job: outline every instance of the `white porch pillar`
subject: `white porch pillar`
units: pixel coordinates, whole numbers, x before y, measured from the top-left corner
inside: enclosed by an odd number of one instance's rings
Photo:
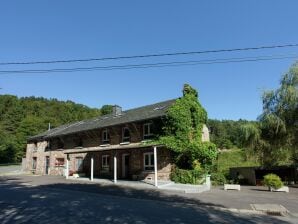
[[[69,177],[69,161],[67,157],[66,159],[66,163],[65,174],[67,180]]]
[[[117,183],[117,159],[116,154],[115,152],[114,159],[114,183]]]
[[[154,183],[156,187],[158,186],[157,177],[157,148],[158,147],[154,146]]]
[[[94,164],[94,160],[92,156],[91,158],[91,175],[90,180],[93,181],[93,176]]]

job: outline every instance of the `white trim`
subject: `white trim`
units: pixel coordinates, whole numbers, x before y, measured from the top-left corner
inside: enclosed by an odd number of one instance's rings
[[[155,160],[151,161],[151,156],[154,155],[154,152],[147,152],[143,154],[143,159],[144,171],[150,171],[154,170],[154,161]],[[146,159],[145,159],[148,154],[148,165],[146,165]],[[146,167],[151,168],[153,169],[146,169]]]
[[[109,138],[109,133],[107,128],[106,128],[102,130],[102,140],[103,144],[108,143],[109,143],[110,139]]]
[[[155,172],[154,178],[155,186],[157,187],[158,186],[157,177],[158,173],[157,172],[157,148],[158,147],[154,146],[154,174]]]
[[[114,157],[114,183],[117,183],[117,158],[115,154]]]
[[[147,137],[152,137],[153,135],[151,128],[152,130],[152,123],[151,122],[149,123],[144,123],[143,126],[143,139],[145,139]],[[145,134],[145,128],[146,130],[145,126],[147,126],[149,131],[149,133]]]
[[[93,175],[94,167],[94,160],[92,156],[91,159],[91,179],[90,177],[91,181],[93,181],[93,177],[94,173]]]
[[[122,143],[126,142],[130,142],[131,135],[130,134],[130,129],[127,127],[123,127],[122,130]],[[129,137],[125,137],[127,139],[124,139],[124,135],[126,129],[127,129],[129,133]]]
[[[69,177],[69,161],[66,157],[66,163],[65,174],[67,180]]]

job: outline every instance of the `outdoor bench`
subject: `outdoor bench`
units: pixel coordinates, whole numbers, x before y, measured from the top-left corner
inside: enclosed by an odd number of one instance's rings
[[[236,190],[240,191],[240,185],[236,184],[224,184],[224,190]]]

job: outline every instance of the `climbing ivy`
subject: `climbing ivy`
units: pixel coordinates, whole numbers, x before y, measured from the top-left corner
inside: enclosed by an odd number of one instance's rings
[[[202,142],[202,134],[203,124],[206,124],[207,120],[207,113],[198,100],[198,92],[189,85],[185,83],[183,90],[183,97],[179,98],[168,110],[166,114],[165,124],[163,129],[163,133],[159,138],[159,143],[164,145],[173,151],[176,165],[181,168],[188,169],[195,169],[197,165],[193,164],[203,164],[201,165],[211,164],[217,155],[215,144],[208,142]]]

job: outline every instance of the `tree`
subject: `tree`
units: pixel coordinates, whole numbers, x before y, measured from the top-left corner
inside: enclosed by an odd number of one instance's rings
[[[266,166],[279,165],[277,164],[288,162],[298,162],[298,105],[298,63],[295,63],[284,76],[283,74],[279,89],[264,92],[262,99],[263,101],[263,113],[258,117],[260,124],[252,129],[243,128],[244,139],[249,147],[254,149],[259,154],[262,164]]]
[[[102,116],[103,115],[111,114],[113,110],[113,105],[103,105],[100,110]]]

